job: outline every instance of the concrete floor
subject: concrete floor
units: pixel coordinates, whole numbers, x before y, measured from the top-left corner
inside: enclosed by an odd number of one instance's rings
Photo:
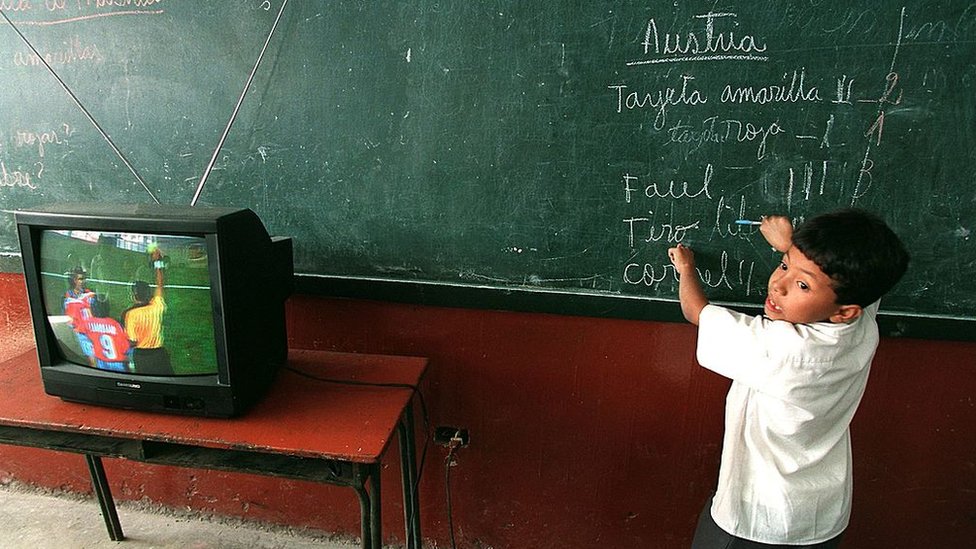
[[[359,547],[357,539],[332,539],[324,535],[243,521],[202,516],[190,513],[178,513],[133,502],[117,502],[117,509],[126,541],[116,542],[110,540],[96,501],[76,494],[46,492],[16,483],[0,486],[0,549],[247,549],[353,549]]]

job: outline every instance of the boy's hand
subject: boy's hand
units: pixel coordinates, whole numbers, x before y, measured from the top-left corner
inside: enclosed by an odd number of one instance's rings
[[[677,246],[669,249],[668,254],[670,261],[680,275],[684,275],[687,273],[694,273],[695,267],[695,260],[693,251],[689,248],[679,243]]]
[[[698,325],[701,311],[708,304],[708,300],[701,288],[695,266],[695,260],[693,250],[679,243],[677,246],[669,249],[667,253],[679,276],[679,299],[682,312],[686,319],[693,324]]]
[[[792,245],[793,226],[789,218],[785,216],[763,216],[760,231],[770,245],[779,252],[786,252]]]

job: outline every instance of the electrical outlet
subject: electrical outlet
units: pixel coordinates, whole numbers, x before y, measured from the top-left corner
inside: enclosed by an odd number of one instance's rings
[[[470,436],[467,429],[450,426],[439,426],[435,428],[434,438],[434,442],[442,446],[449,447],[453,445],[457,447],[467,447],[470,441]]]

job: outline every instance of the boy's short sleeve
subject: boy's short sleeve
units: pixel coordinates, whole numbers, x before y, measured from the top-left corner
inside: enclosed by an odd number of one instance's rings
[[[701,366],[765,393],[784,397],[798,381],[797,375],[817,375],[807,368],[797,371],[798,361],[808,362],[810,357],[801,357],[804,347],[803,337],[792,323],[773,321],[760,316],[751,316],[710,304],[703,309],[700,316],[697,350],[697,358]]]

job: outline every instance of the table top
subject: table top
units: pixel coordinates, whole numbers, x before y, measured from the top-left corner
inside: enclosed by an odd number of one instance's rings
[[[242,416],[228,419],[174,415],[127,410],[68,402],[44,393],[35,350],[30,351],[0,363],[0,425],[25,427],[219,448],[266,452],[303,457],[337,459],[359,463],[378,463],[395,433],[400,418],[413,396],[413,390],[402,385],[417,387],[428,363],[426,358],[300,350],[290,350],[287,368],[282,368],[266,396]]]

